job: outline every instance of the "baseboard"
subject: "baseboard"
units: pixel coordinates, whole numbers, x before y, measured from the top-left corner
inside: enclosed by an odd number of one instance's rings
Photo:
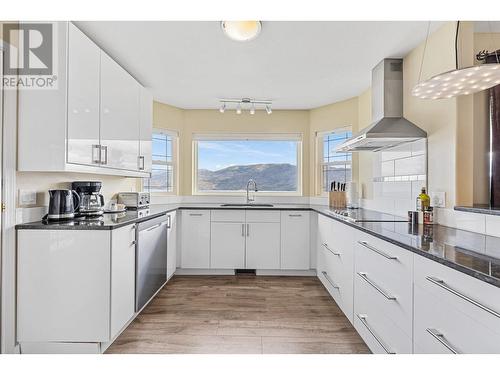
[[[310,270],[256,270],[256,274],[259,276],[316,276],[316,271],[312,269]]]
[[[235,274],[234,270],[230,269],[187,269],[177,268],[176,272],[175,270],[175,275],[233,275]]]

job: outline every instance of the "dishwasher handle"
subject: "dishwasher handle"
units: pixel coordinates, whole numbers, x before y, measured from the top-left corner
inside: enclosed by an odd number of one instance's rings
[[[138,232],[147,231],[153,230],[159,227],[168,223],[168,219],[166,214],[164,214],[159,216],[140,222],[137,226],[137,230]]]

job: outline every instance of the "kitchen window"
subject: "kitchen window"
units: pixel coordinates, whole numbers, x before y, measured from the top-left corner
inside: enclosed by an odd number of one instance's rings
[[[153,129],[152,140],[152,170],[151,177],[143,180],[143,186],[145,190],[152,192],[170,193],[171,194],[175,193],[176,187],[176,155],[178,135],[172,131]]]
[[[281,194],[298,195],[302,194],[301,183],[301,168],[302,136],[298,134],[277,135],[273,134],[225,135],[195,135],[193,143],[193,194],[243,194],[246,190],[246,186],[249,179],[256,181],[259,192],[270,194]]]
[[[317,141],[319,153],[319,184],[321,193],[328,192],[332,181],[341,182],[350,182],[352,179],[352,153],[338,152],[335,151],[336,147],[348,139],[352,136],[352,132],[350,128],[344,128],[323,133],[318,133]]]

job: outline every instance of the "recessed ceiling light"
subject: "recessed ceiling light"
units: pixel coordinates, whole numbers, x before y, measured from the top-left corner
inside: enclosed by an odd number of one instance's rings
[[[257,37],[261,30],[261,21],[222,21],[221,26],[225,34],[231,39],[237,41],[249,41]]]

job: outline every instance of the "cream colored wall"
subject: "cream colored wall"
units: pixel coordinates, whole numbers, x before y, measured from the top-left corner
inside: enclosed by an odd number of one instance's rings
[[[70,189],[72,181],[101,181],[103,184],[101,191],[104,196],[106,201],[115,197],[116,193],[124,191],[136,191],[138,179],[115,176],[98,175],[78,173],[46,172],[17,172],[16,178],[18,193],[20,189],[25,190],[33,190],[37,192],[37,206],[44,206],[48,205],[48,189]]]
[[[456,130],[457,118],[457,100],[453,98],[440,100],[422,100],[411,95],[411,90],[419,81],[419,71],[422,66],[422,73],[421,80],[427,79],[434,75],[454,69],[455,64],[454,41],[456,22],[448,22],[430,36],[428,42],[425,53],[425,59],[422,65],[422,59],[424,50],[424,42],[404,57],[403,69],[404,83],[403,103],[405,117],[428,132],[428,186],[430,191],[446,191],[446,206],[451,209],[455,203]]]
[[[358,98],[356,97],[347,100],[320,107],[309,111],[309,124],[310,144],[311,156],[309,164],[310,177],[309,186],[310,195],[317,195],[321,194],[320,189],[317,185],[320,171],[319,169],[316,133],[319,132],[328,131],[348,126],[352,128],[353,133],[358,132]],[[353,179],[357,179],[358,173],[358,155],[353,153],[352,168]]]
[[[361,190],[361,197],[364,199],[373,199],[373,153],[369,152],[358,153],[358,180]],[[371,112],[371,89],[366,89],[358,98],[358,126],[360,130],[370,125],[372,117]]]
[[[229,133],[303,133],[303,148],[302,153],[303,163],[302,184],[303,195],[309,195],[309,157],[310,153],[309,124],[309,111],[286,111],[276,110],[270,115],[262,111],[257,111],[254,115],[244,112],[239,116],[233,111],[227,111],[223,114],[216,110],[183,110],[155,101],[154,106],[153,122],[155,127],[179,131],[179,195],[192,195],[192,151],[193,134],[214,132]]]

